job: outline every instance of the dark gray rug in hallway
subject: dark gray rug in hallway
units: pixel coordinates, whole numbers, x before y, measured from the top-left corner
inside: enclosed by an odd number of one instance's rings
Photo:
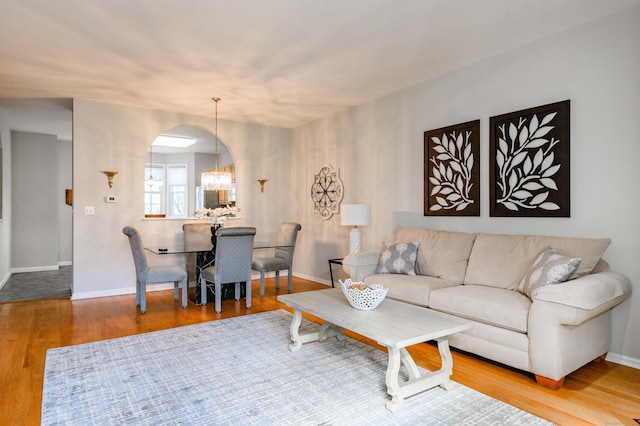
[[[64,266],[56,271],[46,271],[19,273],[14,273],[0,290],[0,302],[8,302],[43,299],[54,298],[71,298],[72,270],[72,266]]]

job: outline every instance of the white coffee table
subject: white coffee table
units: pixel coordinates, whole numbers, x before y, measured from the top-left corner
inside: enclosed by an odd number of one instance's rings
[[[304,343],[323,340],[332,335],[340,339],[344,328],[376,341],[387,348],[389,361],[386,373],[387,392],[392,398],[386,405],[387,410],[395,411],[401,408],[404,398],[437,386],[449,390],[453,363],[448,341],[449,335],[471,328],[471,323],[458,318],[387,298],[376,309],[368,311],[357,310],[350,305],[340,289],[329,289],[292,294],[279,295],[277,299],[294,310],[293,320],[290,329],[292,343],[290,347],[290,351],[299,351]],[[440,370],[421,375],[419,370],[406,348],[412,345],[431,340],[437,341],[442,362]],[[317,332],[300,335],[299,330],[303,311],[326,321]],[[401,363],[405,365],[410,377],[408,381],[400,383],[399,374]]]

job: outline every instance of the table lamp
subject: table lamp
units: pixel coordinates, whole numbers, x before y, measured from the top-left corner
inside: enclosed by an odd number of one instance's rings
[[[355,226],[350,232],[350,253],[352,254],[360,252],[362,239],[360,230],[357,226],[363,226],[370,225],[371,221],[371,212],[370,205],[364,204],[343,204],[341,207],[341,225],[350,226]]]

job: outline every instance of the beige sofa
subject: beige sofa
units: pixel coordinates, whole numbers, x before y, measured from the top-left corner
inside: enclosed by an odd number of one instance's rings
[[[601,256],[610,243],[610,239],[597,239],[520,235],[477,234],[399,227],[394,232],[393,243],[419,242],[414,275],[395,273],[376,274],[380,253],[369,252],[349,255],[343,261],[343,267],[353,280],[381,284],[388,288],[388,297],[468,319],[475,325],[470,330],[450,336],[450,345],[515,368],[533,373],[539,383],[551,388],[559,388],[567,375],[593,360],[601,358],[609,351],[611,336],[611,310],[631,294],[630,281],[621,274],[611,271]],[[580,259],[579,266],[566,282],[541,287],[534,290],[530,296],[517,289],[540,254],[549,246],[562,255]]]

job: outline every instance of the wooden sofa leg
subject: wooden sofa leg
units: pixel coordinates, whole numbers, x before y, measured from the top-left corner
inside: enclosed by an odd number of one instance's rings
[[[559,380],[555,380],[541,376],[535,374],[536,382],[539,384],[543,386],[552,390],[557,390],[561,388],[564,382],[565,378],[565,377],[560,378]]]
[[[598,357],[593,361],[596,363],[600,363],[605,362],[607,353],[604,354]]]

